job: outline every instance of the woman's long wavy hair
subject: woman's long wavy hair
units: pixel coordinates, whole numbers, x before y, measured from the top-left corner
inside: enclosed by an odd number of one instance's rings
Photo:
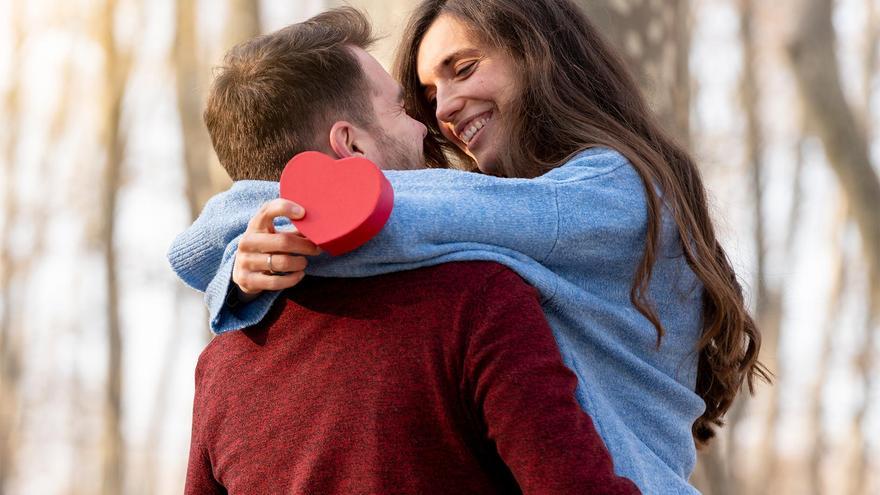
[[[757,377],[770,381],[768,371],[759,363],[760,333],[744,302],[742,288],[716,235],[710,218],[705,189],[697,167],[687,151],[660,127],[622,59],[613,51],[580,9],[568,0],[425,0],[414,10],[397,53],[395,72],[405,91],[407,111],[429,127],[425,150],[430,166],[444,167],[451,163],[474,169],[474,161],[442,136],[432,104],[426,99],[417,74],[417,55],[426,31],[440,15],[451,15],[468,26],[476,41],[509,54],[520,68],[520,96],[512,111],[505,115],[509,149],[500,159],[500,176],[532,178],[561,165],[581,150],[601,146],[618,150],[632,163],[644,182],[647,201],[648,221],[645,250],[634,278],[630,294],[631,303],[656,327],[658,347],[665,331],[647,293],[659,247],[661,200],[652,184],[659,187],[678,228],[687,262],[704,285],[701,338],[698,344],[699,359],[696,392],[706,403],[706,410],[691,429],[698,447],[714,437],[714,427],[723,425],[723,417],[746,380],[751,392]]]

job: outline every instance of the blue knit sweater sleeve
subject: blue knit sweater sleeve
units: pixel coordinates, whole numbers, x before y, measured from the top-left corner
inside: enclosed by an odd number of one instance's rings
[[[339,257],[324,255],[311,258],[307,274],[332,277],[363,277],[462,260],[491,260],[507,265],[536,287],[545,301],[555,294],[557,276],[543,265],[559,242],[558,186],[588,179],[619,167],[625,162],[617,152],[590,150],[544,176],[533,179],[508,179],[452,170],[385,171],[395,190],[394,210],[383,231],[375,238],[357,250]],[[226,303],[237,244],[250,218],[263,203],[278,196],[278,184],[273,182],[239,181],[229,190],[212,199],[194,224],[174,240],[168,255],[172,268],[187,284],[205,293],[213,331],[217,333],[243,328],[259,322],[267,313],[278,294],[268,292],[243,307],[231,308]],[[589,198],[585,196],[582,204],[589,205]],[[279,218],[278,227],[285,225]]]

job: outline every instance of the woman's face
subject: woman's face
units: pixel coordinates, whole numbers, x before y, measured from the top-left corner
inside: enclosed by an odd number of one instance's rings
[[[475,160],[480,170],[488,174],[498,174],[500,150],[507,146],[507,138],[501,125],[516,96],[516,81],[513,61],[503,52],[472,40],[466,25],[449,15],[440,15],[426,33],[419,48],[417,63],[418,75],[427,99],[435,104],[437,120],[443,135]]]

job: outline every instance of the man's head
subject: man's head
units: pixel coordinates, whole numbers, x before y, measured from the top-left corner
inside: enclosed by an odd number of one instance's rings
[[[404,111],[400,87],[366,50],[373,42],[369,21],[359,12],[349,7],[325,12],[306,21],[241,43],[228,52],[211,88],[204,117],[214,146],[221,163],[233,179],[277,180],[286,162],[300,151],[313,150],[334,154],[338,157],[365,156],[387,170],[423,167],[422,142],[426,131],[423,125],[410,118]]]

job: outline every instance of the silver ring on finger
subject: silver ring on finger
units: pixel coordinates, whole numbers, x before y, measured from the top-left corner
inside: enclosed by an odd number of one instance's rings
[[[276,271],[273,267],[273,254],[268,254],[267,261],[268,270],[270,274],[275,276],[286,275],[286,273],[284,272],[280,272]]]

